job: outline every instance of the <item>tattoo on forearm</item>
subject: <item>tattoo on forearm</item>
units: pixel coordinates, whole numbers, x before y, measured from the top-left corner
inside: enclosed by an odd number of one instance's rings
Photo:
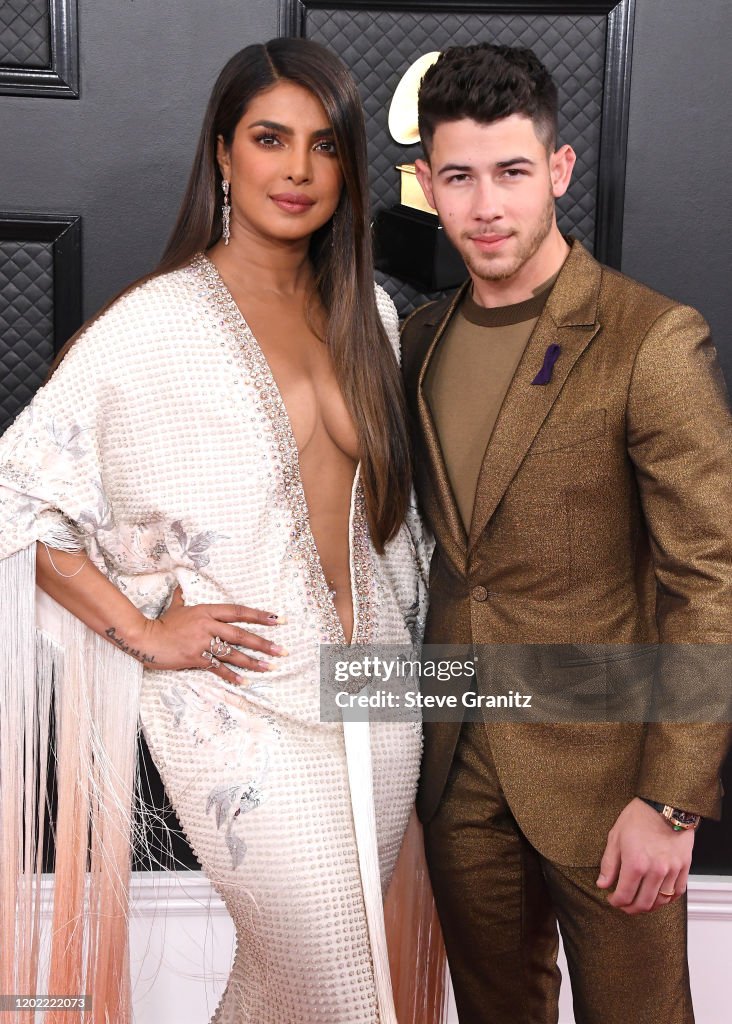
[[[154,663],[156,658],[137,649],[131,648],[129,644],[122,637],[117,635],[115,627],[111,627],[105,631],[106,635],[119,649],[133,657],[137,660],[143,663]]]

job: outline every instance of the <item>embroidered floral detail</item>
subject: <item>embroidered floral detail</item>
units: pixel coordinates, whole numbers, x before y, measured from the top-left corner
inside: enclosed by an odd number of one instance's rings
[[[270,756],[270,743],[279,737],[280,731],[273,717],[267,713],[260,713],[253,707],[243,707],[240,699],[231,705],[226,698],[218,699],[219,688],[212,689],[209,696],[204,686],[200,692],[195,686],[183,687],[172,684],[160,695],[161,703],[173,714],[173,725],[177,728],[185,727],[196,745],[215,744],[232,773],[246,772],[247,782],[227,782],[212,789],[208,796],[205,810],[207,815],[214,809],[217,830],[225,827],[225,841],[235,869],[242,862],[247,848],[240,828],[242,815],[257,808],[266,798],[264,787]]]
[[[420,636],[420,632],[424,632],[422,628],[423,624],[420,614],[420,601],[418,593],[414,601],[406,611],[404,615],[406,625],[413,643]]]
[[[49,482],[67,487],[77,482],[79,474],[79,462],[93,454],[81,441],[88,428],[73,421],[60,424],[58,419],[39,415],[34,406],[30,404],[20,415],[13,426],[16,438],[5,461],[0,464],[0,476],[24,491],[31,493],[39,487],[48,490]],[[28,458],[28,448],[37,450],[37,457]]]
[[[160,699],[164,706],[170,710],[173,714],[173,725],[178,728],[186,709],[186,702],[180,690],[175,686],[171,686],[167,693],[163,692]]]
[[[61,424],[54,418],[49,419],[43,418],[39,423],[49,443],[43,446],[37,465],[38,480],[46,484],[49,480],[67,487],[78,484],[79,476],[87,477],[91,474],[98,491],[103,491],[93,449],[89,445],[87,435],[90,428],[81,425],[74,421]]]
[[[176,564],[170,553],[165,537],[166,531],[164,522],[156,521],[150,522],[141,522],[128,525],[121,523],[115,537],[107,542],[106,550],[109,556],[114,559],[115,565],[119,570],[127,574],[142,573],[149,573],[153,568],[159,571],[173,570]]]
[[[193,686],[184,687],[171,684],[167,690],[162,692],[160,698],[165,707],[173,712],[175,727],[179,727],[185,717],[189,732],[197,744],[208,741],[211,734],[210,726],[212,706],[210,700]]]
[[[266,680],[258,680],[258,676],[248,677],[247,687],[247,698],[255,697],[259,704],[275,707],[273,701],[269,695],[274,689],[273,684]]]
[[[403,529],[408,537],[416,571],[416,587],[414,600],[405,613],[405,621],[413,644],[421,645],[424,635],[427,614],[430,564],[434,548],[434,541],[426,532],[417,507],[414,491],[412,491],[405,518]]]
[[[140,611],[149,618],[156,618],[164,609],[176,584],[175,570],[181,566],[197,571],[210,563],[210,548],[225,535],[204,531],[189,536],[180,519],[166,526],[158,513],[151,513],[152,521],[119,525],[105,537],[103,548],[105,571],[111,580],[131,598]],[[84,512],[79,518],[83,525],[95,523],[97,529],[112,529],[106,527],[101,506],[95,513]]]
[[[267,767],[266,762],[260,779],[252,779],[242,784],[228,784],[214,788],[209,794],[206,805],[206,815],[214,810],[217,830],[225,826],[225,841],[232,859],[232,865],[235,870],[243,861],[247,848],[245,840],[238,832],[241,825],[241,816],[259,807],[266,798],[266,794],[261,787],[266,775]]]
[[[223,539],[221,535],[211,531],[204,531],[189,537],[180,521],[173,521],[170,527],[180,548],[179,555],[181,559],[190,561],[194,568],[198,570],[208,565],[210,561],[207,551],[217,540]]]
[[[76,520],[86,533],[93,534],[100,532],[112,532],[115,527],[115,522],[111,507],[101,485],[95,481],[94,486],[97,493],[97,501],[95,506],[84,509],[77,515]]]
[[[304,567],[306,575],[306,591],[322,621],[324,640],[333,643],[345,643],[342,627],[322,566],[310,526],[308,509],[300,473],[298,450],[284,402],[263,352],[212,262],[200,252],[189,265],[189,272],[204,283],[204,295],[209,299],[218,323],[228,329],[231,353],[246,383],[255,387],[260,402],[270,421],[274,441],[273,454],[280,464],[285,503],[289,509],[291,518],[290,543],[293,552]],[[372,631],[372,593],[375,572],[371,558],[362,482],[357,468],[351,557],[355,596],[353,642],[366,642]]]
[[[46,426],[49,437],[58,454],[63,454],[73,459],[79,459],[86,455],[88,450],[78,443],[80,438],[87,429],[74,422],[69,423],[60,427],[56,420],[50,420]]]

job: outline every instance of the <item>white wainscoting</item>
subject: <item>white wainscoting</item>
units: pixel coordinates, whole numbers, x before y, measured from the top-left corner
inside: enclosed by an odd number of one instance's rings
[[[730,1024],[732,1017],[729,1006],[729,986],[732,967],[732,878],[712,876],[691,876],[689,884],[689,957],[692,994],[697,1024]],[[560,997],[560,1024],[574,1024],[569,984],[567,980],[562,986]],[[568,977],[563,951],[560,951],[560,964],[564,980]]]
[[[233,928],[228,915],[204,877],[196,872],[134,875],[131,929],[133,993],[136,1024],[205,1024],[210,1019],[224,985],[233,953]],[[732,878],[698,875],[689,881],[689,948],[692,986],[697,1024],[730,1024],[729,987],[732,968]],[[571,994],[564,984],[560,1001],[560,1024],[573,1024]],[[448,1024],[459,1024],[453,1004]],[[562,955],[561,964],[566,978],[566,966]]]

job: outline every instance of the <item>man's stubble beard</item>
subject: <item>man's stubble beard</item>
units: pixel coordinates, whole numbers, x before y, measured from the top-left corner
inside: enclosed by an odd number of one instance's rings
[[[514,276],[531,258],[538,250],[549,234],[554,224],[555,202],[554,195],[550,191],[542,220],[531,236],[519,244],[518,250],[508,263],[501,266],[502,257],[477,256],[471,251],[466,251],[471,242],[465,236],[465,248],[460,251],[470,272],[481,280],[492,281],[506,280]]]

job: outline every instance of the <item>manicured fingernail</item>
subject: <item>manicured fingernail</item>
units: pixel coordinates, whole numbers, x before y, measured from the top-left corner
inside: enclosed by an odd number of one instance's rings
[[[289,655],[289,651],[284,647],[276,645],[272,645],[272,652],[277,655],[281,656],[285,656]]]
[[[280,624],[285,624],[288,620],[286,615],[280,615],[271,614],[267,616],[268,620],[279,625]]]
[[[266,662],[260,659],[257,663],[259,667],[267,671],[271,670],[275,667],[270,663]]]

